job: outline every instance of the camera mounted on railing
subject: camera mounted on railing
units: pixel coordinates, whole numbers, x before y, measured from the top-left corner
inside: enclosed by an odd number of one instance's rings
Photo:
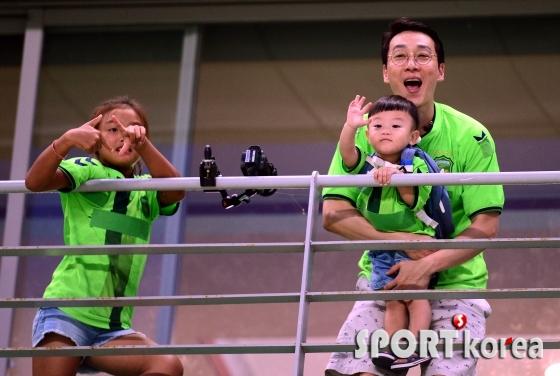
[[[277,169],[268,160],[262,149],[257,145],[252,145],[246,151],[242,153],[240,167],[244,176],[277,176]],[[215,159],[212,155],[211,147],[207,145],[204,151],[204,159],[201,161],[199,169],[200,177],[200,185],[203,187],[211,187],[216,186],[216,177],[222,176],[217,166]],[[276,192],[276,189],[248,189],[240,195],[234,194],[229,196],[226,190],[205,190],[205,192],[219,192],[222,197],[222,206],[227,209],[238,206],[243,202],[249,203],[251,197],[257,194],[265,197],[270,196]]]

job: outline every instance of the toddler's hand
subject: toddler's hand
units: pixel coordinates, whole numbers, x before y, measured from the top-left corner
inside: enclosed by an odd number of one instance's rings
[[[353,129],[357,129],[370,123],[371,119],[364,119],[364,114],[367,117],[368,112],[372,105],[371,101],[363,107],[366,98],[359,95],[357,95],[355,99],[351,102],[350,102],[347,115],[347,120],[345,126],[351,127]]]
[[[394,174],[402,173],[403,172],[393,167],[380,167],[373,172],[374,180],[378,182],[382,186],[386,185],[390,183],[391,177]]]

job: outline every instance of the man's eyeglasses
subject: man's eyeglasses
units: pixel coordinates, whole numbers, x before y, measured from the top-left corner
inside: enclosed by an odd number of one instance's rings
[[[415,62],[420,65],[426,65],[430,63],[433,57],[438,56],[435,54],[431,54],[424,51],[420,51],[415,54],[411,53],[408,54],[404,52],[397,52],[393,54],[389,54],[388,56],[395,65],[399,66],[403,66],[408,62],[409,56],[413,56]]]

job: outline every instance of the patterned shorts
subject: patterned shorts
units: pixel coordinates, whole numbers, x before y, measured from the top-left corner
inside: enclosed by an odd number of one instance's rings
[[[485,338],[486,318],[490,316],[491,308],[487,301],[483,299],[462,299],[458,300],[446,299],[430,300],[432,312],[432,321],[430,329],[437,331],[445,329],[450,330],[455,330],[451,319],[457,313],[464,313],[467,317],[467,324],[464,329],[470,330],[471,338]],[[343,344],[356,344],[356,334],[363,329],[368,329],[370,334],[377,329],[383,328],[385,309],[385,301],[358,301],[354,306],[340,331],[336,342]],[[356,359],[353,353],[332,353],[324,376],[334,376],[353,375],[365,372],[373,373],[374,375],[395,376],[395,373],[375,367],[372,362],[368,352],[364,358]],[[477,359],[473,357],[466,359],[462,356],[462,351],[454,351],[452,359],[444,359],[443,354],[422,366],[422,375],[427,376],[439,375],[462,376],[475,376]],[[372,291],[366,277],[361,277],[357,283],[357,291]],[[462,338],[456,340],[462,341]]]

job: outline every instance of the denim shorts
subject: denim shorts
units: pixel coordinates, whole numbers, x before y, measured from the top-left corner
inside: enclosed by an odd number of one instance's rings
[[[392,281],[396,275],[387,275],[388,270],[394,265],[402,261],[411,260],[404,251],[385,251],[375,252],[369,251],[368,255],[372,264],[372,272],[370,278],[371,288],[374,290],[380,290],[388,283]]]
[[[37,346],[47,333],[56,333],[70,339],[78,346],[100,346],[116,338],[135,333],[142,334],[131,329],[103,329],[85,324],[73,318],[64,312],[57,308],[40,308],[36,315],[33,323],[32,336],[32,343],[33,347]],[[84,364],[84,358],[83,356],[78,372],[87,374],[98,373],[99,371]]]
[[[396,277],[397,273],[390,275],[386,274],[392,266],[402,261],[406,261],[411,260],[404,251],[369,251],[368,255],[372,264],[372,272],[370,278],[370,283],[372,290],[378,290],[383,289],[384,286],[390,282]],[[438,279],[437,272],[431,276],[428,288],[433,289],[437,283]]]

